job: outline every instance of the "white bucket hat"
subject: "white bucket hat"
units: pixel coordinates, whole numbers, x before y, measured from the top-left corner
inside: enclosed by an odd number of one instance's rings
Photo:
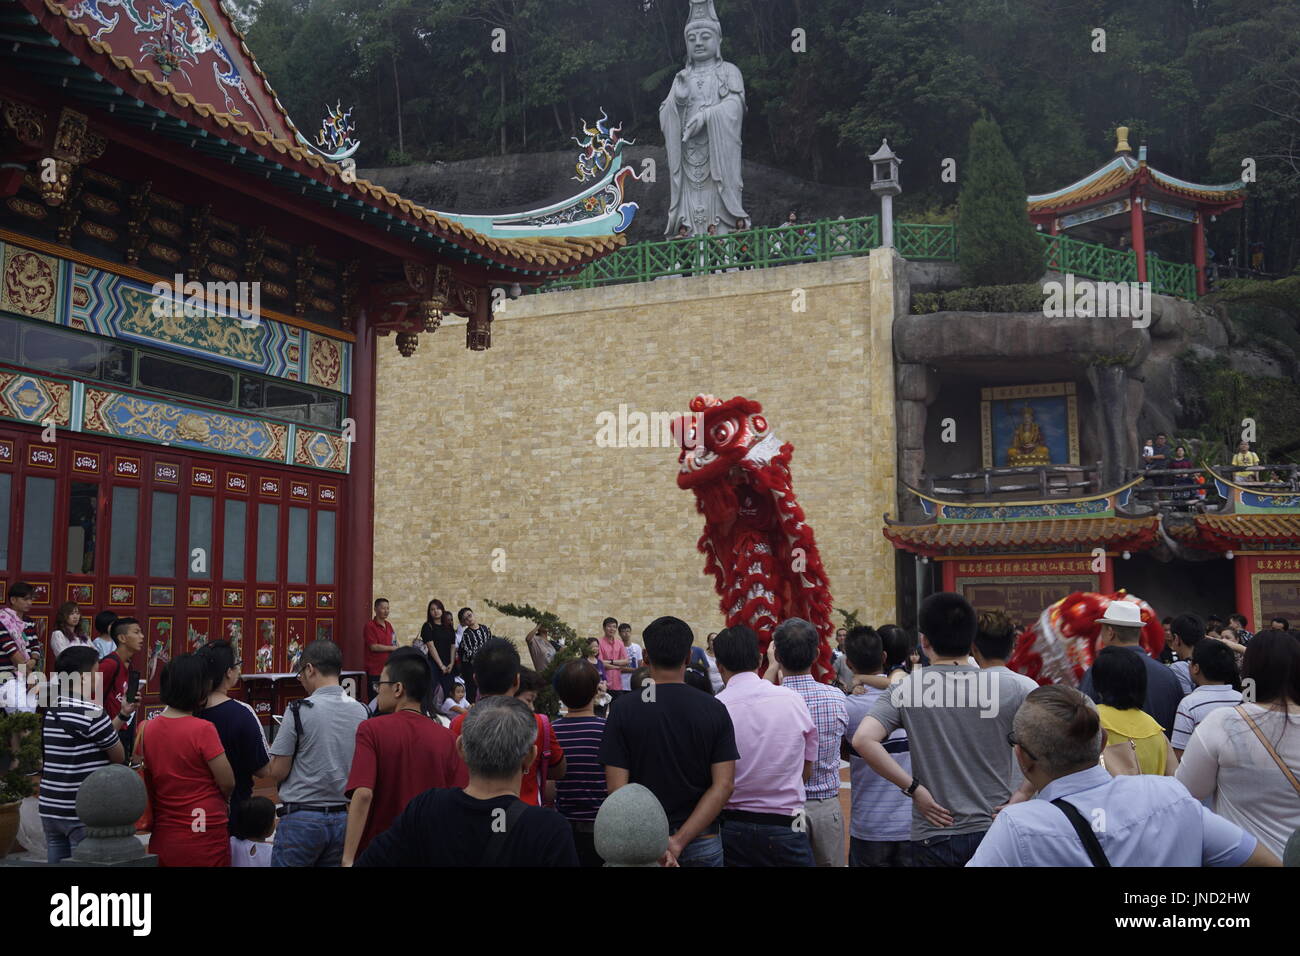
[[[1109,624],[1119,627],[1144,627],[1140,607],[1135,603],[1124,600],[1117,599],[1111,601],[1104,616],[1095,621],[1099,624]]]

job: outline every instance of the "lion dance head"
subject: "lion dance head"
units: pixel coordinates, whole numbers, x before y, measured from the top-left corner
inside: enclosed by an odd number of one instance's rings
[[[706,557],[706,573],[713,574],[727,626],[747,625],[758,634],[761,648],[765,652],[776,624],[794,616],[809,621],[817,631],[821,642],[813,676],[830,681],[831,595],[811,528],[795,498],[789,468],[793,447],[776,439],[759,403],[739,396],[725,401],[710,395],[697,395],[690,403],[691,414],[677,418],[672,426],[680,447],[677,486],[695,493],[698,511],[705,517],[705,528],[697,546]]]
[[[1010,669],[1034,678],[1041,684],[1061,683],[1076,687],[1096,657],[1101,626],[1098,622],[1113,601],[1124,601],[1137,605],[1142,618],[1141,645],[1153,657],[1159,654],[1165,643],[1163,628],[1154,610],[1140,598],[1121,590],[1109,595],[1091,592],[1074,592],[1045,609],[1034,624],[1026,628],[1018,637],[1015,650],[1008,664]]]

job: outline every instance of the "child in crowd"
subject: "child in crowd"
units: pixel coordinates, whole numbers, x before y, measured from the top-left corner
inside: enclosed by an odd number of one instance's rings
[[[462,680],[458,677],[452,689],[452,695],[445,700],[442,706],[442,713],[451,716],[468,713],[470,704],[466,698],[466,689]]]
[[[1144,462],[1149,464],[1155,453],[1154,450],[1154,443],[1152,438],[1146,438],[1142,450],[1142,455]]]
[[[231,850],[231,866],[236,867],[270,867],[273,841],[276,824],[276,805],[267,797],[253,797],[241,802],[234,830],[230,838]]]
[[[541,678],[536,671],[525,667],[520,667],[519,686],[515,696],[526,703],[531,710],[536,710],[536,697],[542,686]]]
[[[92,642],[99,654],[101,660],[116,650],[116,644],[109,635],[109,630],[118,617],[113,611],[100,611],[94,618],[95,637]]]

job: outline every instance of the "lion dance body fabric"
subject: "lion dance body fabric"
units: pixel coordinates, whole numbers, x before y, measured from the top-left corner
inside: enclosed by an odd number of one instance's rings
[[[1103,617],[1112,601],[1121,600],[1138,605],[1143,623],[1140,644],[1153,658],[1159,655],[1165,643],[1163,628],[1154,610],[1143,600],[1121,590],[1109,595],[1091,592],[1075,592],[1047,607],[1034,624],[1026,628],[1018,637],[1015,650],[1007,665],[1010,669],[1035,679],[1041,684],[1060,683],[1076,687],[1096,657],[1101,625],[1095,622]]]
[[[820,651],[812,674],[824,683],[831,680],[832,603],[828,583],[812,533],[794,496],[789,468],[793,447],[774,436],[758,402],[739,397],[726,401],[700,394],[689,403],[693,415],[676,419],[673,430],[680,444],[678,486],[693,491],[706,524],[697,546],[706,557],[705,571],[714,577],[726,626],[747,625],[756,632],[765,655],[775,627],[786,618],[799,617],[812,623],[820,636]]]

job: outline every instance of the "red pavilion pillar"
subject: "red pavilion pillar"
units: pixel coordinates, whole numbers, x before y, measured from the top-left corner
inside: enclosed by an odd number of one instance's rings
[[[1115,592],[1115,582],[1114,565],[1116,560],[1122,560],[1122,554],[1116,554],[1112,552],[1108,552],[1102,566],[1102,569],[1098,576],[1098,592],[1104,594],[1110,594]]]
[[[1140,197],[1135,190],[1131,195],[1130,226],[1133,250],[1136,256],[1137,281],[1142,282],[1147,281],[1146,255],[1143,212]]]
[[[1203,211],[1198,210],[1195,222],[1193,224],[1193,256],[1196,273],[1196,290],[1198,296],[1203,296],[1207,293],[1206,270],[1206,244]]]
[[[944,592],[954,592],[956,589],[955,583],[956,577],[956,563],[952,561],[941,561],[942,584]]]
[[[1254,607],[1252,583],[1252,566],[1254,562],[1248,558],[1234,554],[1233,565],[1235,584],[1236,610],[1247,618],[1246,628],[1252,632],[1256,631],[1256,622],[1254,618]]]
[[[348,478],[347,508],[341,518],[342,547],[340,560],[347,565],[342,570],[342,592],[334,640],[342,649],[347,669],[364,668],[363,626],[371,612],[374,541],[374,503],[376,368],[376,334],[371,326],[369,317],[364,309],[355,324],[356,339],[353,349],[353,369],[350,414],[356,423],[356,441],[352,444]]]

